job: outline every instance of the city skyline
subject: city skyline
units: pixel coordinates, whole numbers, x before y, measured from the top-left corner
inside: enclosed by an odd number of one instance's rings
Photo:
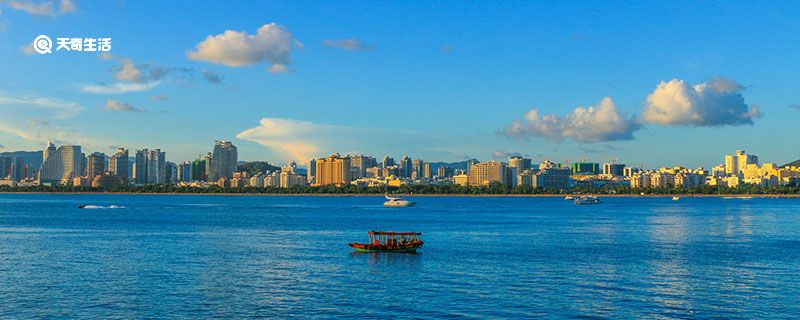
[[[742,148],[780,165],[800,158],[800,144],[783,138],[800,116],[799,100],[791,84],[800,76],[780,72],[798,66],[793,57],[799,48],[800,25],[793,21],[799,10],[792,6],[753,7],[746,2],[724,5],[709,3],[611,4],[523,3],[501,8],[474,4],[438,3],[423,8],[394,3],[362,4],[358,7],[322,3],[312,10],[287,1],[251,4],[223,12],[212,6],[185,7],[177,3],[133,3],[47,2],[51,6],[27,7],[16,1],[0,1],[0,59],[6,62],[0,80],[0,152],[44,149],[48,140],[79,145],[87,151],[112,155],[119,146],[134,150],[153,148],[167,150],[173,163],[192,160],[216,138],[235,142],[240,159],[303,163],[335,153],[406,156],[447,162],[500,159],[517,154],[536,159],[573,162],[586,158],[603,163],[616,159],[629,164],[710,168],[720,163],[719,156]],[[27,47],[38,35],[112,38],[113,48],[108,54],[73,53],[35,54]],[[180,24],[172,19],[181,13],[209,23]],[[241,45],[242,50],[219,50]],[[756,37],[760,46],[748,45]]]

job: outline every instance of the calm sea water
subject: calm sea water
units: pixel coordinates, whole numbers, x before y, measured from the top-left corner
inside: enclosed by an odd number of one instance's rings
[[[559,198],[509,197],[409,197],[420,203],[414,208],[382,208],[382,197],[103,195],[0,195],[0,318],[205,318],[212,317],[345,318],[529,318],[533,317],[666,318],[787,318],[800,316],[800,199],[754,199],[686,198],[674,203],[668,198],[606,198],[600,206],[578,206]],[[367,230],[422,231],[426,246],[417,254],[356,254],[345,244],[366,239]],[[77,209],[78,204],[125,207],[113,209]]]

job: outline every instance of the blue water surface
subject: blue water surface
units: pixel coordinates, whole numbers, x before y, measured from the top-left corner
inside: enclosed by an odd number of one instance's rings
[[[0,318],[345,318],[640,318],[792,318],[800,314],[800,199],[761,199],[685,198],[675,202],[668,198],[608,197],[600,205],[580,206],[556,197],[408,197],[419,204],[411,208],[384,208],[380,197],[133,195],[34,195],[0,194]],[[422,231],[425,247],[416,254],[354,254],[346,243],[366,240],[368,230]],[[77,209],[80,204],[102,206],[96,209]]]

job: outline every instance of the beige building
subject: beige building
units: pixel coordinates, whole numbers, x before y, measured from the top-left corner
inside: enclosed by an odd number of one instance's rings
[[[326,158],[317,159],[316,164],[315,181],[314,186],[331,185],[339,186],[348,185],[352,179],[351,164],[349,157],[342,157],[338,154],[334,154]]]
[[[56,148],[50,141],[43,153],[43,161],[39,171],[39,176],[38,178],[41,183],[52,184],[71,184],[73,177],[82,176],[81,167],[82,159],[80,146],[67,145]]]
[[[491,161],[474,164],[470,167],[468,177],[469,175],[468,184],[471,186],[477,186],[488,185],[493,182],[498,182],[502,184],[508,184],[506,171],[507,169],[505,163],[498,161]]]

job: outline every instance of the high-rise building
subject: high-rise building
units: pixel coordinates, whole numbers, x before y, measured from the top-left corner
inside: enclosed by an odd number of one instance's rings
[[[0,179],[6,179],[6,178],[11,176],[12,168],[12,158],[10,157],[0,157]]]
[[[133,168],[134,175],[135,179],[135,184],[143,185],[147,183],[147,158],[150,151],[146,149],[140,150],[135,150],[135,162]]]
[[[236,170],[238,159],[238,148],[228,141],[221,141],[217,140],[215,143],[211,158],[211,169],[209,176],[210,181],[216,181],[222,178],[231,178]]]
[[[449,178],[453,176],[454,174],[454,170],[448,166],[440,166],[437,170],[437,175],[440,179]]]
[[[351,169],[353,172],[353,179],[357,179],[366,176],[366,169],[375,165],[375,159],[371,157],[358,154],[360,155],[349,156],[351,160]]]
[[[168,179],[167,172],[165,153],[158,149],[153,150],[149,150],[147,158],[147,184],[166,184]]]
[[[98,152],[94,152],[87,157],[87,170],[86,174],[88,181],[92,181],[96,175],[100,175],[106,171],[105,164],[105,160],[106,154]]]
[[[423,166],[423,172],[422,174],[423,178],[427,179],[431,179],[433,175],[432,174],[431,164],[429,162],[425,162]]]
[[[129,151],[124,148],[118,148],[114,154],[110,157],[109,162],[109,172],[114,175],[122,179],[123,183],[126,183],[130,177],[129,172]]]
[[[511,168],[516,168],[518,172],[522,172],[531,168],[531,159],[527,158],[524,158],[520,156],[510,156],[508,162],[508,167]]]
[[[178,182],[178,167],[175,163],[167,161],[166,160],[165,167],[165,181],[164,183],[170,184],[174,184]]]
[[[310,159],[309,162],[307,170],[307,181],[312,184],[316,183],[315,182],[316,170],[316,159]]]
[[[503,184],[508,184],[506,171],[507,169],[506,165],[502,162],[498,161],[488,161],[490,162],[476,163],[470,167],[468,175],[469,179],[468,182],[470,186],[475,186],[488,185],[494,182],[497,182]]]
[[[342,157],[338,154],[334,154],[326,158],[316,159],[316,166],[315,181],[314,185],[318,186],[327,185],[334,185],[341,186],[349,184],[352,179],[351,174],[351,167],[350,158],[346,157]]]
[[[737,150],[734,155],[725,155],[725,169],[726,175],[731,176],[737,176],[741,177],[749,165],[753,164],[758,165],[758,157],[754,155],[749,155],[743,150]]]
[[[559,167],[542,164],[540,167],[545,166],[547,167],[535,173],[535,179],[531,182],[534,182],[533,186],[541,188],[568,189],[569,183],[570,176],[573,170],[569,168],[559,168]]]
[[[600,167],[599,163],[578,162],[572,164],[572,173],[575,174],[591,175],[600,174]]]
[[[382,161],[382,168],[386,168],[390,166],[394,166],[396,165],[395,160],[387,155],[387,156],[384,157]]]
[[[412,161],[412,169],[410,177],[415,180],[418,179],[422,178],[423,168],[424,161],[419,159]]]
[[[625,169],[626,165],[624,164],[610,163],[604,163],[602,172],[604,175],[623,176],[625,175]]]
[[[201,156],[192,162],[191,175],[191,181],[207,181],[206,160],[203,156]]]
[[[167,174],[165,153],[158,149],[150,150],[145,149],[136,151],[135,170],[135,184],[165,184],[168,179]]]
[[[43,153],[43,161],[39,171],[39,182],[46,184],[50,184],[59,183],[70,184],[73,177],[80,175],[81,171],[82,155],[80,146],[68,145],[61,146],[57,149],[50,141]]]
[[[176,182],[189,182],[193,180],[193,162],[189,161],[185,161],[178,164],[177,169],[177,175]]]
[[[408,178],[410,178],[412,175],[413,168],[412,159],[405,155],[400,159],[400,164],[401,176]]]
[[[11,173],[10,174],[12,181],[20,181],[26,178],[26,173],[25,171],[26,167],[24,162],[24,158],[20,156],[12,157]]]

